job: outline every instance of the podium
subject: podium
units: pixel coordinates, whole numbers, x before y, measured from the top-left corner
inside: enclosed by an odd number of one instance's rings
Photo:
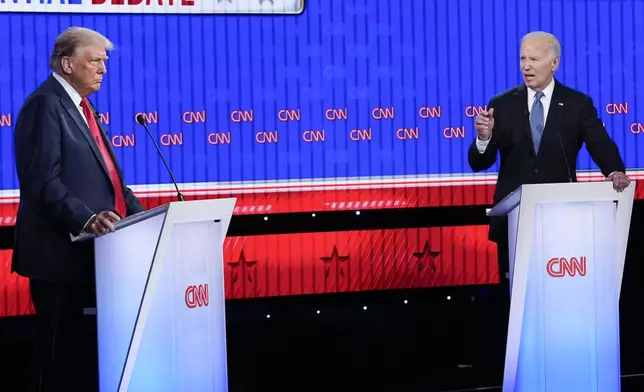
[[[129,217],[118,222],[115,232],[95,239],[96,288],[99,370],[100,392],[177,391],[227,391],[226,323],[225,322],[223,244],[233,211],[235,198],[170,203]],[[73,239],[79,241],[92,239],[91,234]]]
[[[619,300],[635,187],[634,181],[621,193],[615,192],[611,182],[590,183],[536,184],[522,186],[489,211],[488,216],[508,216],[511,300],[503,386],[503,392],[530,392],[534,391],[561,392],[580,391],[615,392],[620,391]]]

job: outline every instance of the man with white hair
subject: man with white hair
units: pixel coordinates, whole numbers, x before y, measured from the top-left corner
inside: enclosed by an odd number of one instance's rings
[[[500,167],[493,200],[495,205],[522,184],[576,182],[576,161],[583,143],[607,180],[612,181],[616,191],[622,192],[631,182],[625,172],[625,167],[617,147],[606,132],[591,98],[587,95],[563,85],[553,77],[560,63],[561,50],[559,42],[553,34],[538,31],[525,35],[521,41],[520,54],[520,65],[524,83],[498,95],[491,100],[486,110],[479,113],[475,120],[476,138],[472,143],[468,152],[469,165],[475,173],[490,168],[500,154]],[[509,294],[509,259],[507,218],[492,218],[490,222],[489,239],[497,243],[502,294],[506,300]],[[507,307],[501,324],[507,329]]]
[[[39,372],[36,378],[39,391],[95,390],[97,385],[79,385],[78,366],[96,358],[83,358],[76,349],[88,344],[96,345],[96,339],[86,342],[79,341],[79,337],[86,333],[81,328],[84,307],[94,301],[94,248],[92,242],[72,243],[70,237],[83,231],[101,235],[114,231],[113,223],[126,216],[142,211],[143,207],[125,183],[108,138],[98,121],[98,116],[87,97],[100,89],[106,70],[107,51],[113,48],[111,42],[101,34],[90,29],[71,27],[57,37],[50,62],[52,73],[26,100],[18,115],[15,128],[15,160],[20,187],[20,203],[17,215],[12,270],[28,278],[38,326],[39,338],[37,343]]]
[[[630,183],[617,147],[606,132],[591,98],[587,95],[563,85],[553,77],[560,63],[561,49],[558,39],[550,33],[538,31],[529,33],[522,38],[520,52],[520,65],[524,83],[498,95],[491,100],[486,110],[479,113],[475,120],[477,138],[472,142],[468,154],[469,166],[476,172],[491,168],[500,154],[500,168],[493,200],[495,204],[523,184],[544,183],[575,182],[577,157],[583,143],[607,180],[612,181],[616,191],[623,191]],[[508,272],[507,223],[505,219],[493,218],[490,223],[490,239],[498,244],[501,280],[506,281]]]

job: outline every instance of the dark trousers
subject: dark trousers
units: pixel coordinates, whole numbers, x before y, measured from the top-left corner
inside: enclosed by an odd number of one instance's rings
[[[507,229],[505,234],[505,236],[498,239],[497,243],[497,247],[499,270],[499,276],[502,294],[507,294],[507,299],[509,303],[510,288],[509,283],[509,264],[510,260],[509,253],[509,243],[507,233]]]
[[[494,350],[498,355],[500,363],[504,363],[507,339],[510,307],[510,281],[508,276],[509,272],[509,245],[507,224],[505,221],[498,233],[501,233],[495,238],[497,245],[500,284],[496,293],[494,301],[494,328],[496,332],[496,337],[494,341],[498,342],[498,349]]]
[[[65,391],[98,391],[98,380],[96,322],[95,316],[84,315],[84,307],[95,305],[95,294],[91,285],[63,284],[30,279],[30,290],[36,314],[35,364],[36,372],[33,378],[33,390],[40,392]]]

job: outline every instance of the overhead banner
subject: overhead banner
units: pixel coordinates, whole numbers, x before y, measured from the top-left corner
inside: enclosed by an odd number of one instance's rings
[[[271,15],[288,14],[300,14],[304,8],[304,0],[0,0],[0,12],[76,13],[97,13],[150,14],[267,14]]]

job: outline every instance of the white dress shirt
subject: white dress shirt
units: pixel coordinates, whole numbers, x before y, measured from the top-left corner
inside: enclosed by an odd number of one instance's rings
[[[544,129],[546,124],[550,105],[555,85],[554,77],[543,91],[543,95],[541,98],[541,102],[543,106],[544,114]],[[531,116],[532,107],[534,102],[535,96],[537,92],[531,88],[527,87],[527,104],[528,110]],[[487,147],[490,141],[490,139],[484,141],[479,139],[477,135],[476,144],[478,150],[481,154],[485,153]],[[491,131],[494,132],[494,129]]]

